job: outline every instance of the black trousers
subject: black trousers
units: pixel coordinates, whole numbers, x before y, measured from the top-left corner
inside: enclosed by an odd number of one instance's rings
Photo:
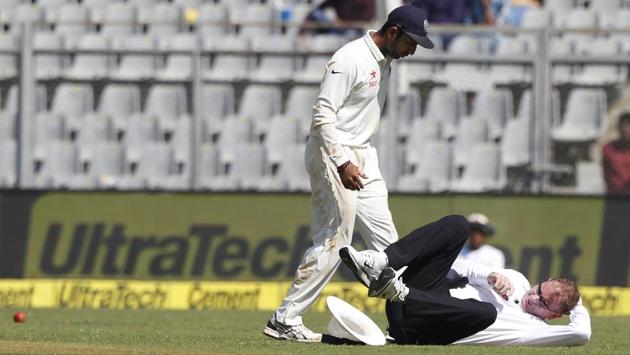
[[[389,260],[389,265],[395,269],[408,266],[402,277],[410,291],[403,303],[386,302],[386,312],[389,323],[389,332],[400,344],[445,345],[483,330],[495,321],[497,312],[491,304],[471,299],[462,300],[450,296],[447,276],[455,259],[469,236],[470,230],[467,220],[462,216],[452,215],[421,227],[388,247],[385,251]]]

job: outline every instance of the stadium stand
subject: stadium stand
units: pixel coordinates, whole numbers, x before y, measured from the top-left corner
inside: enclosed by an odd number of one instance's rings
[[[275,1],[137,0],[57,0],[41,1],[0,0],[0,90],[3,105],[0,113],[1,187],[14,187],[18,182],[16,153],[20,143],[33,145],[32,170],[37,188],[201,189],[300,191],[309,189],[302,155],[320,79],[331,54],[351,38],[333,34],[315,35],[302,33],[300,25],[313,5],[313,1]],[[380,130],[397,127],[397,140],[389,144],[381,131],[376,143],[387,145],[380,154],[398,159],[390,191],[422,192],[515,190],[513,177],[524,182],[542,167],[571,163],[574,193],[598,193],[602,191],[595,158],[583,156],[573,159],[551,154],[548,161],[540,161],[541,151],[564,145],[590,146],[603,139],[612,125],[607,113],[627,96],[630,43],[630,3],[616,0],[579,1],[555,0],[523,14],[521,29],[488,35],[469,30],[455,37],[445,51],[439,36],[434,36],[435,51],[417,50],[413,56],[394,65],[396,95],[391,95]],[[22,143],[17,117],[20,105],[34,99],[33,141]],[[33,73],[18,72],[24,57],[19,55],[25,43],[31,44]],[[19,99],[18,86],[25,79],[34,81],[36,92]],[[542,83],[538,63],[550,64],[551,76]],[[491,63],[463,58],[490,55]],[[550,36],[540,43],[540,29],[547,29]],[[21,26],[32,23],[30,39]],[[397,106],[397,123],[391,117],[392,106]],[[514,63],[514,57],[531,61]]]

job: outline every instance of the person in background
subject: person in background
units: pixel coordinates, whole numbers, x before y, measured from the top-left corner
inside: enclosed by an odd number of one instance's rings
[[[505,257],[502,251],[494,247],[487,244],[487,239],[495,234],[495,228],[489,222],[488,217],[480,213],[473,213],[467,217],[471,230],[471,233],[467,245],[465,245],[458,256],[458,260],[467,260],[493,268],[500,269],[505,268]]]
[[[630,112],[625,112],[620,115],[618,122],[618,128],[619,138],[603,146],[603,155],[602,159],[604,178],[606,185],[608,195],[615,196],[630,196]]]
[[[619,138],[604,145],[602,160],[603,174],[607,192],[604,202],[602,228],[597,271],[596,284],[606,286],[619,286],[624,287],[628,286],[628,268],[630,264],[630,217],[630,177],[630,112],[626,111],[620,114],[617,127]]]
[[[317,28],[307,30],[317,34],[337,34],[341,35],[348,34],[352,36],[359,35],[363,27],[362,23],[373,21],[376,14],[376,5],[375,0],[326,0],[308,14],[306,23],[317,24]],[[330,29],[325,27],[330,25]]]
[[[497,14],[497,24],[501,26],[521,27],[524,13],[531,9],[538,9],[542,7],[542,0],[509,0],[499,9],[493,7]]]

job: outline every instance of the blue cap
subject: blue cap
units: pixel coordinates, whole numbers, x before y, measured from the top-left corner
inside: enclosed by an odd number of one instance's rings
[[[427,36],[429,28],[429,23],[423,10],[416,6],[412,5],[403,5],[391,11],[388,16],[386,24],[398,26],[402,31],[408,35],[419,45],[430,50],[434,47],[433,43]]]

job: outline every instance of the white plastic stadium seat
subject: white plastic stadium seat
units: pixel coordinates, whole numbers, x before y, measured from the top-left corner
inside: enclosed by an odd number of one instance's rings
[[[569,56],[574,55],[575,51],[572,41],[568,39],[563,37],[559,38],[555,37],[550,40],[550,52],[552,56]],[[574,69],[572,65],[568,64],[564,64],[560,65],[554,65],[552,69],[552,80],[554,84],[566,84],[571,82]]]
[[[192,79],[192,53],[198,47],[197,38],[194,34],[182,33],[169,38],[161,44],[161,49],[180,51],[187,51],[188,54],[183,53],[179,54],[169,54],[166,60],[165,67],[156,73],[156,77],[158,80],[169,81],[182,81]]]
[[[264,145],[267,163],[271,165],[277,164],[281,164],[283,160],[288,147],[295,146],[298,142],[298,122],[294,119],[288,117],[279,116],[272,118],[269,124],[269,131],[265,138]]]
[[[213,185],[214,180],[217,174],[218,166],[218,154],[217,150],[213,145],[209,144],[204,144],[199,147],[199,165],[197,169],[198,174],[198,178],[197,178],[200,189],[211,189]]]
[[[436,140],[428,140],[423,143],[422,152],[422,157],[419,164],[411,174],[400,176],[398,184],[398,191],[405,192],[443,192],[449,189],[451,179],[454,173],[453,168],[452,150],[448,142]]]
[[[180,21],[181,17],[179,7],[168,3],[157,3],[152,6],[142,7],[138,7],[138,22],[141,24],[145,24],[149,27],[147,33],[152,36],[164,36],[173,35],[179,32],[181,27]]]
[[[545,2],[544,6],[546,10],[552,13],[554,25],[557,27],[563,27],[567,20],[567,14],[575,8],[576,4],[575,0],[553,0]]]
[[[134,7],[128,3],[116,2],[110,2],[106,9],[104,17],[101,31],[104,35],[111,36],[125,36],[135,32],[135,27],[136,15]]]
[[[531,81],[531,79],[528,74],[526,65],[514,64],[492,64],[490,68],[490,75],[494,84],[510,84],[527,83]],[[527,53],[527,44],[526,40],[516,37],[502,37],[497,47],[495,54],[498,57],[518,57]]]
[[[476,118],[470,118],[461,121],[458,127],[454,142],[454,162],[457,167],[462,167],[471,161],[472,148],[480,143],[486,142],[488,139],[488,126],[487,121]]]
[[[17,178],[17,146],[15,140],[12,139],[8,140],[0,140],[0,187],[8,188],[16,186]]]
[[[442,137],[446,138],[450,138],[454,137],[460,117],[464,115],[464,98],[462,93],[452,88],[448,88],[436,87],[430,91],[427,102],[427,106],[422,119],[433,120],[439,122],[441,126]]]
[[[273,52],[289,52],[295,50],[295,38],[287,36],[277,35],[275,36],[255,37],[252,42],[252,50],[259,51],[272,52],[269,54],[264,54],[261,56],[260,63],[255,69],[250,72],[249,79],[254,81],[273,82],[278,82],[288,80],[292,78],[295,69],[295,65],[293,56],[289,54],[281,55],[274,54]]]
[[[142,114],[155,117],[162,132],[173,132],[175,128],[177,120],[182,119],[187,115],[186,91],[184,85],[174,85],[158,84],[152,86],[149,91],[145,108]]]
[[[123,175],[124,157],[124,149],[120,143],[112,141],[100,142],[94,145],[92,154],[86,162],[88,163],[88,175],[93,181],[96,187],[101,188],[117,188],[119,180]]]
[[[530,120],[527,118],[518,118],[507,122],[503,139],[501,141],[501,161],[504,166],[509,167],[515,167],[524,166],[530,163]]]
[[[34,30],[42,29],[44,22],[44,14],[41,7],[38,6],[38,5],[26,3],[21,3],[15,10],[12,18],[12,22],[11,29],[17,33],[21,33],[21,25],[25,23],[31,23]]]
[[[279,87],[271,85],[250,85],[245,90],[239,107],[235,116],[251,121],[253,123],[254,133],[258,135],[264,134],[267,132],[270,119],[280,113],[281,101],[281,92]]]
[[[598,86],[612,85],[625,83],[628,73],[627,65],[609,64],[587,64],[583,66],[582,71],[574,75],[571,81],[579,85]],[[621,47],[621,43],[614,38],[599,38],[590,43],[582,53],[592,56],[617,57],[622,55]]]
[[[108,75],[109,62],[107,53],[77,53],[71,67],[66,70],[65,77],[72,79],[83,80],[92,80],[104,78]],[[77,48],[81,50],[105,50],[109,49],[109,42],[108,38],[96,33],[87,33],[80,38]]]
[[[203,77],[207,80],[237,80],[246,79],[250,61],[249,42],[247,38],[242,36],[225,36],[219,39],[209,38],[204,43],[204,49],[212,51],[231,51],[240,52],[244,54],[215,54],[211,68],[203,73]]]
[[[177,179],[180,177],[172,173],[173,161],[173,153],[168,144],[161,142],[152,142],[143,147],[142,156],[138,164],[138,171],[137,175],[142,179],[146,188],[153,189],[169,189],[184,188],[185,180]]]
[[[593,140],[601,136],[605,132],[606,102],[606,98],[605,91],[593,89],[576,89],[570,93],[562,120],[561,124],[552,130],[552,137],[554,141],[565,142],[585,142]]]
[[[453,184],[454,191],[469,192],[478,192],[497,191],[502,189],[505,185],[505,173],[500,161],[500,151],[496,144],[492,143],[479,143],[472,147],[470,159],[465,166],[463,176]]]
[[[576,170],[576,192],[579,194],[596,194],[600,195],[605,193],[606,190],[603,175],[603,170],[601,164],[594,162],[588,162],[582,161],[577,163]]]
[[[0,24],[4,25],[10,23],[14,16],[15,11],[19,5],[23,0],[0,0],[0,9],[3,9],[0,13]]]
[[[608,28],[613,27],[615,22],[616,14],[621,9],[623,5],[621,0],[598,0],[590,2],[590,10],[595,11],[598,17],[598,22],[601,28]]]
[[[250,37],[261,37],[270,35],[272,32],[272,27],[274,15],[273,8],[270,3],[250,3],[235,10],[234,4],[230,13],[230,20],[232,24],[241,28],[239,34]]]
[[[106,16],[105,15],[107,11],[107,7],[112,2],[109,0],[83,0],[84,6],[89,9],[89,14],[90,22],[98,24],[101,24]]]
[[[305,41],[303,41],[302,50],[310,52],[315,52],[318,54],[312,54],[306,57],[305,66],[296,71],[294,79],[299,82],[312,83],[319,82],[322,78],[324,73],[325,67],[333,53],[342,46],[340,35],[318,35],[317,36],[307,37]]]
[[[228,18],[228,9],[221,3],[204,2],[199,9],[197,23],[197,32],[204,38],[219,38],[226,34],[227,30],[227,25],[226,21]]]
[[[252,125],[250,121],[237,117],[227,119],[224,123],[220,134],[216,140],[216,145],[220,152],[220,160],[224,163],[231,163],[235,158],[235,150],[238,146],[251,143],[253,141],[252,136]]]
[[[319,91],[317,87],[309,86],[293,86],[289,92],[286,104],[286,109],[284,115],[299,122],[300,141],[305,143],[305,138],[308,136],[312,119],[313,109],[312,109],[317,99]]]
[[[83,84],[63,83],[58,86],[54,96],[51,108],[51,114],[63,118],[67,127],[69,133],[77,130],[80,124],[81,119],[88,113],[93,111],[93,103],[94,101],[92,87],[88,84]]]
[[[569,13],[567,20],[566,26],[558,26],[571,30],[580,30],[597,29],[598,26],[596,13],[588,9],[579,8],[571,10]],[[597,36],[595,34],[585,33],[574,33],[568,32],[563,36],[568,40],[574,42],[577,50],[580,51],[582,47],[587,47],[590,41],[594,40]]]
[[[496,139],[501,137],[505,123],[508,117],[513,116],[513,108],[512,104],[513,98],[510,90],[502,89],[490,89],[480,91],[474,102],[474,108],[471,114],[471,118],[483,120],[487,122],[489,130],[489,137],[492,139]]]
[[[129,36],[124,38],[118,49],[137,51],[146,51],[146,54],[128,54],[122,53],[121,58],[120,65],[111,72],[111,78],[119,80],[145,80],[153,77],[155,73],[155,60],[153,52],[155,48],[155,44],[152,37],[140,35]]]
[[[35,55],[35,77],[41,80],[54,79],[60,76],[62,69],[62,58],[61,54],[47,54],[39,53]],[[50,32],[38,32],[34,34],[33,44],[35,50],[59,50],[63,49],[61,37],[57,34]]]
[[[630,6],[619,10],[616,14],[616,18],[614,23],[613,28],[620,29],[630,29]],[[620,42],[622,51],[626,54],[630,53],[630,33],[613,33],[609,36],[615,39]]]
[[[113,138],[112,135],[112,125],[110,120],[107,116],[95,113],[93,113],[85,116],[81,121],[77,134],[76,142],[79,149],[79,158],[81,161],[89,159],[93,152],[94,147],[96,144],[101,143]]]
[[[409,135],[405,149],[405,165],[404,169],[414,171],[421,165],[424,155],[425,142],[432,140],[439,140],[441,135],[441,130],[439,122],[433,120],[421,119],[417,119],[412,122],[409,132]]]
[[[157,123],[154,117],[142,115],[134,115],[129,119],[123,141],[126,149],[126,161],[130,163],[137,163],[141,156],[143,147],[152,142],[157,141]]]
[[[134,85],[126,84],[108,84],[104,89],[102,93],[99,106],[97,111],[101,114],[105,115],[110,118],[113,124],[114,131],[117,133],[126,129],[129,118],[140,111],[140,88]]]
[[[16,39],[12,33],[0,33],[0,51],[16,51],[16,54],[8,53],[0,53],[0,80],[10,79],[16,76],[17,70],[17,44]]]
[[[491,85],[491,81],[487,80],[487,74],[481,71],[481,67],[477,64],[450,63],[445,65],[444,69],[435,73],[433,80],[440,83],[448,85],[458,90],[475,91],[485,88]],[[454,56],[463,57],[470,55],[475,55],[482,54],[482,44],[479,38],[469,35],[462,34],[454,38],[449,46],[448,53]]]
[[[53,188],[85,188],[87,181],[79,172],[78,167],[78,156],[76,147],[71,142],[65,141],[51,142],[46,148],[46,154],[43,160],[42,170],[35,177],[36,187]]]
[[[234,159],[231,161],[226,161],[220,158],[223,154],[219,154],[219,163],[222,168],[221,170],[226,173],[217,175],[216,179],[213,183],[213,188],[224,190],[228,189],[251,190],[258,190],[263,174],[263,149],[259,144],[240,144],[234,147]]]
[[[59,14],[58,18],[55,22],[55,32],[65,37],[65,48],[74,49],[76,45],[76,39],[80,37],[88,31],[89,19],[88,8],[79,4],[65,3],[59,10]]]
[[[204,141],[209,141],[212,135],[220,132],[222,128],[221,124],[228,116],[232,116],[234,113],[234,89],[232,85],[222,84],[204,84],[201,90],[201,117],[205,126],[207,135],[202,136]]]

